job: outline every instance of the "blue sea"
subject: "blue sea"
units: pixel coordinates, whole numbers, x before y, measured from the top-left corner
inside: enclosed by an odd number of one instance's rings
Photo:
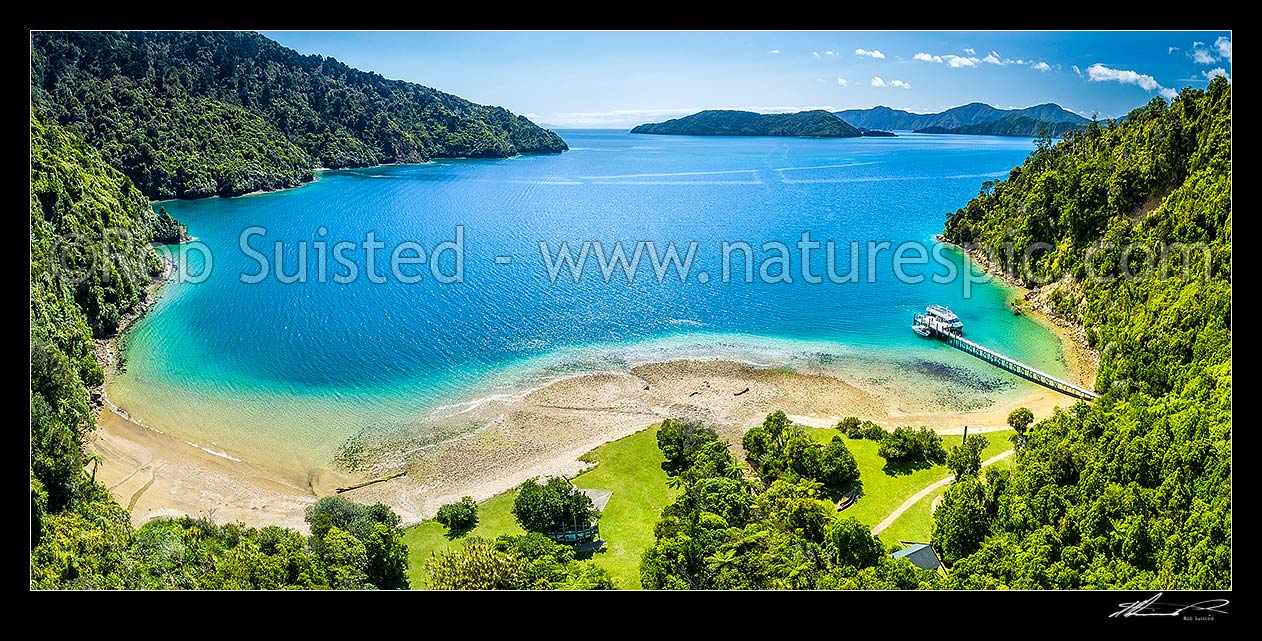
[[[912,313],[931,303],[947,304],[963,318],[969,337],[1053,373],[1065,373],[1057,340],[1045,326],[1007,311],[1013,292],[1001,284],[933,283],[929,276],[947,271],[936,260],[904,270],[926,282],[900,282],[888,249],[871,256],[867,243],[916,241],[931,250],[947,214],[975,197],[983,180],[1003,177],[1034,148],[1031,139],[904,134],[894,138],[818,139],[645,136],[616,131],[559,131],[572,148],[564,154],[485,160],[450,160],[319,173],[318,181],[292,190],[234,198],[162,202],[212,256],[209,275],[199,282],[172,282],[156,306],[127,336],[126,369],[109,383],[110,396],[136,419],[214,450],[308,466],[327,464],[339,443],[366,429],[406,427],[424,432],[431,419],[483,398],[515,394],[559,377],[675,358],[730,358],[762,365],[850,373],[887,367],[910,390],[933,372],[925,363],[970,369],[1011,394],[1029,393],[1030,384],[909,331]],[[659,282],[646,255],[631,282],[621,272],[606,280],[592,254],[578,283],[566,269],[554,281],[546,267],[564,241],[576,257],[583,246],[610,251],[621,242],[629,258],[641,240],[662,253],[672,242],[681,255],[695,242],[695,258],[685,282],[672,270]],[[463,282],[440,282],[428,265],[400,267],[421,282],[402,282],[387,272],[390,251],[407,241],[418,243],[426,255],[463,235]],[[853,241],[858,241],[859,282],[832,282],[825,276],[826,244],[832,241],[837,272],[849,269]],[[346,272],[327,250],[341,240],[355,245],[344,253],[362,273],[351,283],[334,282],[333,274]],[[731,253],[730,282],[723,282],[723,243],[749,243],[755,282],[745,282],[745,253]],[[277,242],[289,275],[306,251],[307,282],[283,283],[276,277],[273,256]],[[368,280],[362,243],[369,232],[381,243],[375,271],[387,275],[383,284]],[[242,279],[259,272],[259,261],[241,248],[243,231],[253,228],[245,246],[268,257],[269,276],[256,284]],[[821,246],[811,251],[811,272],[821,283],[803,274],[799,241],[805,231]],[[764,244],[781,243],[790,249],[788,279]],[[446,251],[437,262],[443,281],[456,272],[455,251]],[[200,252],[188,252],[186,276],[206,269]],[[961,270],[969,266],[949,247],[939,255]],[[319,282],[319,247],[325,247],[326,278]]]

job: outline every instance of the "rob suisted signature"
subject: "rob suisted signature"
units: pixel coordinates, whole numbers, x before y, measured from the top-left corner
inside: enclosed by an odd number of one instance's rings
[[[1211,599],[1188,605],[1169,603],[1158,603],[1164,593],[1158,593],[1146,600],[1119,604],[1121,609],[1111,614],[1109,618],[1120,617],[1124,618],[1135,617],[1174,617],[1183,616],[1199,618],[1212,618],[1212,614],[1229,614],[1226,610],[1219,609],[1229,604],[1227,599]]]

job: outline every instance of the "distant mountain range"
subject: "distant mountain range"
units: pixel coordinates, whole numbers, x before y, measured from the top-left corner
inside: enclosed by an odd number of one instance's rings
[[[835,112],[837,116],[849,124],[860,129],[924,131],[933,128],[929,133],[980,133],[976,131],[952,131],[962,127],[972,127],[1004,120],[1015,116],[1005,124],[990,128],[996,131],[1011,131],[1017,133],[991,133],[986,135],[1038,135],[1038,129],[1031,134],[1024,133],[1031,125],[1020,118],[1039,123],[1050,130],[1045,124],[1058,125],[1066,122],[1069,126],[1058,127],[1062,132],[1077,126],[1085,125],[1089,120],[1050,102],[1021,109],[1002,109],[974,102],[937,113],[921,114],[880,106],[868,109],[854,109]]]
[[[709,136],[784,136],[807,137],[858,137],[863,135],[858,129],[825,110],[817,110],[783,114],[761,114],[753,112],[732,110],[706,110],[695,114],[659,123],[640,124],[631,130],[632,134],[686,135]]]

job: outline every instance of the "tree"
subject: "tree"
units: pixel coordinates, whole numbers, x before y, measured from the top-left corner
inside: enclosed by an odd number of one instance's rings
[[[577,561],[572,547],[558,544],[539,533],[529,533],[525,535],[514,536],[504,535],[496,539],[495,548],[500,551],[518,555],[525,561],[521,587],[532,589],[614,589],[614,583],[607,570],[589,561]]]
[[[851,517],[841,517],[835,519],[827,528],[825,534],[826,548],[834,566],[858,568],[876,566],[887,555],[879,539],[870,533],[870,528]]]
[[[1008,425],[1014,429],[1019,434],[1023,435],[1026,429],[1034,419],[1033,413],[1028,409],[1024,407],[1020,407],[1015,409],[1008,415],[1007,420]]]
[[[447,528],[450,533],[463,533],[475,527],[478,521],[478,505],[470,496],[464,496],[460,501],[447,504],[440,507],[435,517],[438,522]]]
[[[501,536],[492,542],[479,537],[468,537],[461,548],[437,553],[426,563],[430,575],[429,588],[440,589],[612,589],[616,586],[607,571],[591,562],[575,560],[573,549],[555,543],[537,532],[519,536]]]
[[[957,482],[966,476],[975,475],[980,471],[982,462],[981,454],[989,444],[988,438],[980,435],[974,435],[966,438],[963,443],[952,447],[946,459],[946,464],[956,477]]]
[[[949,487],[934,515],[931,543],[941,553],[943,561],[949,565],[979,549],[988,533],[990,521],[986,512],[984,491],[981,483],[973,476],[967,476]]]
[[[367,558],[365,569],[368,582],[379,589],[407,589],[408,550],[402,539],[399,529],[382,523],[374,523],[371,534],[364,541]]]
[[[696,423],[667,418],[659,428],[656,437],[658,444],[666,459],[661,465],[668,475],[675,476],[682,470],[691,464],[691,459],[698,447],[706,443],[718,440],[718,434],[711,428]]]
[[[479,537],[468,537],[460,549],[436,553],[426,564],[430,576],[429,587],[440,590],[491,589],[520,589],[524,582],[526,564],[520,555],[513,552],[498,550],[491,542]]]
[[[820,457],[820,465],[821,475],[819,480],[831,487],[838,487],[859,477],[860,473],[857,464],[853,455],[840,437],[834,436],[828,445],[824,447]]]
[[[844,435],[850,438],[859,438],[861,423],[860,419],[852,416],[844,418],[834,427]]]
[[[517,521],[527,532],[554,533],[588,528],[595,519],[599,518],[599,511],[594,506],[591,499],[576,488],[564,478],[552,477],[545,483],[541,485],[535,477],[520,485],[512,510]]]
[[[791,421],[783,411],[779,410],[767,415],[762,425],[753,428],[746,432],[742,439],[742,445],[751,461],[759,466],[769,458],[781,453],[792,437],[801,433],[801,428],[793,425]],[[781,469],[780,465],[773,465],[773,469]]]
[[[833,487],[837,487],[858,477],[859,472],[854,458],[839,435],[835,436],[829,444],[825,446],[815,441],[799,426],[794,425],[781,410],[768,415],[763,424],[747,431],[742,440],[748,459],[764,483],[770,484],[788,473],[800,478],[811,479]]]
[[[184,240],[186,236],[184,226],[177,220],[168,213],[165,207],[160,207],[157,216],[157,220],[154,226],[153,237],[154,241],[167,244],[177,244]]]
[[[381,589],[406,589],[407,550],[398,527],[401,519],[389,507],[382,504],[363,505],[339,496],[323,497],[306,509],[305,518],[312,532],[310,546],[326,567],[330,587],[346,589],[369,586]]]
[[[889,463],[904,464],[924,462],[931,463],[943,463],[946,458],[946,453],[942,445],[941,437],[931,430],[924,427],[917,429],[907,426],[897,428],[882,439],[877,453]]]
[[[92,464],[91,481],[95,484],[95,476],[99,464],[104,463],[107,459],[104,455],[98,452],[93,452],[85,455],[85,464]]]
[[[368,564],[368,552],[365,544],[349,532],[333,525],[321,538],[320,553],[321,561],[324,565],[328,585],[334,589],[360,589],[369,585],[369,578],[366,571]]]

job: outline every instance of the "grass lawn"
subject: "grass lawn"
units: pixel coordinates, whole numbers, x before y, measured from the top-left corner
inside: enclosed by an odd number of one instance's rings
[[[944,486],[937,489],[913,505],[888,527],[878,535],[885,544],[902,541],[929,543],[932,532],[932,502],[946,491],[949,486]]]
[[[856,460],[860,471],[860,478],[856,483],[861,489],[860,497],[854,505],[840,514],[855,518],[869,527],[876,525],[916,492],[937,481],[950,476],[950,472],[944,464],[897,471],[896,475],[885,472],[885,460],[878,455],[878,445],[875,441],[843,438]],[[1012,433],[1011,429],[983,434],[990,440],[982,455],[983,460],[1011,448],[1008,438]],[[839,433],[836,429],[806,428],[811,437],[820,442],[826,443]],[[949,451],[951,447],[962,442],[962,435],[942,435],[943,445]],[[888,529],[880,535],[884,542],[893,542]],[[913,510],[904,513],[904,519]]]
[[[660,465],[664,458],[656,444],[656,427],[601,446],[585,455],[582,459],[598,465],[571,480],[580,488],[608,490],[613,492],[600,521],[601,536],[607,543],[605,550],[593,556],[594,562],[607,569],[623,589],[640,589],[639,562],[641,554],[653,541],[653,529],[663,507],[674,499],[676,492],[666,486],[667,478]],[[461,539],[449,540],[444,527],[431,520],[406,529],[403,538],[409,549],[409,580],[413,588],[423,588],[427,577],[425,563],[433,553],[459,545]],[[479,504],[479,524],[468,535],[492,539],[503,534],[523,534],[510,511],[516,492],[510,491],[491,498]]]
[[[428,575],[425,568],[425,563],[433,553],[458,545],[461,539],[449,540],[444,527],[436,521],[432,519],[404,530],[403,541],[408,547],[410,586],[415,589],[424,588]],[[491,540],[503,534],[523,534],[524,530],[517,524],[511,512],[512,503],[516,495],[516,491],[510,491],[495,496],[479,504],[478,514],[479,520],[478,525],[466,535],[478,536]]]
[[[935,490],[914,504],[879,535],[885,544],[902,541],[929,543],[932,532],[932,504],[935,499],[945,493],[949,486],[944,486]],[[983,460],[1003,451],[996,444],[996,439],[992,439],[991,445],[984,456]],[[1014,460],[1011,456],[994,464],[994,466],[1011,468]],[[997,452],[992,452],[990,448],[999,449]],[[1002,443],[1009,443],[1005,438]]]
[[[667,478],[660,465],[664,459],[656,443],[656,426],[594,449],[582,458],[597,465],[572,479],[579,488],[608,490],[613,492],[600,521],[601,537],[608,543],[604,551],[593,556],[594,562],[607,569],[623,589],[640,589],[639,562],[643,551],[653,543],[653,529],[663,507],[673,500],[678,491],[666,487]],[[872,527],[916,492],[950,474],[944,464],[887,472],[874,441],[846,439],[846,444],[855,457],[861,473],[858,483],[862,493],[855,505],[842,513]],[[403,538],[409,549],[409,579],[413,588],[424,588],[427,577],[424,565],[433,553],[459,545],[462,538],[449,539],[444,528],[432,519],[405,530]],[[468,535],[492,539],[504,534],[523,534],[511,513],[515,491],[501,493],[479,504],[479,523]],[[900,539],[928,541],[931,526],[930,505],[937,492],[916,504],[879,536],[887,543]],[[986,433],[990,442],[983,454],[983,460],[1010,448],[1009,431]],[[835,429],[805,428],[814,440],[826,442],[839,433]],[[945,448],[961,443],[961,435],[942,436]]]

